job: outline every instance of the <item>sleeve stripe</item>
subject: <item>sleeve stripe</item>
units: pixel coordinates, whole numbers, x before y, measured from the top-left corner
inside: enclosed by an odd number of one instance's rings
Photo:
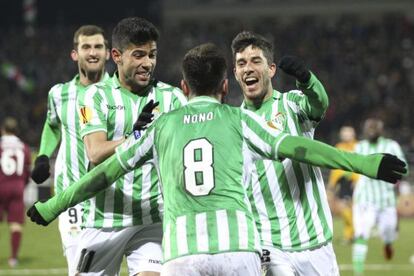
[[[244,121],[242,121],[242,126],[243,132],[247,140],[254,141],[254,145],[263,152],[266,153],[270,153],[271,151],[272,150],[270,145],[268,144],[257,135],[254,131],[250,129]]]
[[[277,142],[275,146],[275,152],[278,159],[280,159],[279,153],[279,149],[280,143],[289,135],[287,134],[282,134],[278,141]]]
[[[129,170],[128,166],[125,164],[123,162],[120,156],[120,154],[117,150],[116,153],[116,157],[119,163],[124,170],[126,172],[130,171]]]
[[[98,127],[96,128],[92,128],[94,129],[89,128],[88,131],[81,131],[81,138],[85,138],[83,137],[85,136],[92,133],[102,131],[106,133],[107,133],[107,129],[106,128]]]

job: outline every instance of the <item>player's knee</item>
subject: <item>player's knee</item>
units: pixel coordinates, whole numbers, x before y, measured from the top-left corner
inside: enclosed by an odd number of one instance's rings
[[[10,223],[9,228],[10,228],[10,232],[22,232],[23,228],[21,224],[17,223]]]

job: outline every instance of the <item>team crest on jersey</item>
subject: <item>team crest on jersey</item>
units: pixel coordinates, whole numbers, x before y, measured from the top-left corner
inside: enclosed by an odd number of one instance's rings
[[[272,117],[270,121],[267,121],[267,125],[272,128],[281,131],[283,131],[285,127],[286,121],[286,115],[283,113],[279,112],[272,116]]]
[[[81,107],[80,110],[80,119],[82,124],[87,124],[92,118],[92,110],[90,108],[86,107]]]
[[[161,111],[159,106],[155,107],[152,111],[152,112],[154,115],[154,120],[158,118],[161,114]]]

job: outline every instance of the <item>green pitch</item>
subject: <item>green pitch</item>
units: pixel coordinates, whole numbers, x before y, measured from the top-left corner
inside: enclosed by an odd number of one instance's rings
[[[17,268],[11,269],[8,267],[7,260],[10,251],[8,229],[5,223],[0,224],[0,275],[67,275],[65,259],[62,254],[61,244],[56,222],[45,228],[27,221],[24,230],[20,256],[20,262]],[[414,275],[414,264],[410,264],[409,260],[411,255],[414,255],[414,234],[413,236],[414,223],[414,219],[402,219],[400,225],[400,234],[399,238],[395,244],[395,255],[393,261],[385,262],[383,258],[382,245],[379,239],[375,237],[370,240],[369,246],[366,276],[376,275],[387,276],[395,276]],[[338,219],[334,220],[335,235],[334,246],[341,271],[342,276],[352,275],[351,254],[351,246],[342,244],[340,240],[342,231],[342,222]],[[124,266],[122,275],[127,275],[126,271]]]

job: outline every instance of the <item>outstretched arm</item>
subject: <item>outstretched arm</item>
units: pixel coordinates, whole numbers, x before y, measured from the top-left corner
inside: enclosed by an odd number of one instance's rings
[[[74,184],[69,186],[65,191],[54,196],[46,202],[37,202],[33,207],[28,210],[27,215],[30,216],[33,221],[39,224],[46,225],[52,221],[62,212],[68,208],[86,200],[94,196],[99,192],[105,189],[127,172],[122,167],[118,160],[116,155],[113,155],[104,162],[82,177],[79,181]],[[33,214],[33,212],[37,212],[37,214]]]
[[[332,169],[340,169],[360,173],[372,178],[375,178],[394,183],[401,178],[403,173],[406,173],[406,164],[394,156],[381,154],[362,155],[350,152],[340,150],[326,144],[301,137],[291,136],[286,136],[279,145],[278,154],[279,157],[289,158],[301,162],[307,163],[315,166],[324,167]]]

